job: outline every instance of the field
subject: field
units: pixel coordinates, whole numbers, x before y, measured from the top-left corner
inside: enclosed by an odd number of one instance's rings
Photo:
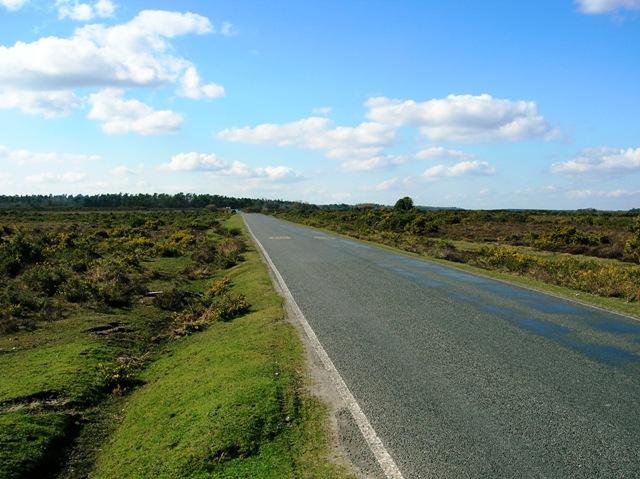
[[[327,460],[330,444],[325,406],[308,393],[303,351],[293,327],[283,320],[282,300],[273,292],[267,270],[245,237],[241,218],[229,210],[205,209],[192,210],[146,210],[42,209],[0,210],[0,276],[2,283],[0,318],[0,365],[4,378],[0,385],[0,478],[76,478],[319,477],[350,477],[346,471]]]

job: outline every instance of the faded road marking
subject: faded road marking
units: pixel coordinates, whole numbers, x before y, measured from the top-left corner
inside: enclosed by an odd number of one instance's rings
[[[272,236],[274,237],[269,237],[269,239],[274,240],[287,240],[291,238],[287,236]]]

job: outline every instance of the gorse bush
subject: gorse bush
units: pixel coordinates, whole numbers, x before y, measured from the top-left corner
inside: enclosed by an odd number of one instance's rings
[[[185,258],[183,271],[186,279],[203,279],[238,263],[246,247],[242,238],[221,226],[220,217],[231,213],[206,210],[197,212],[171,212],[163,213],[129,212],[117,214],[107,212],[78,215],[76,223],[57,223],[51,220],[53,216],[46,213],[34,213],[28,227],[3,227],[0,231],[0,287],[5,291],[0,296],[0,330],[16,330],[34,327],[38,320],[59,318],[70,303],[105,312],[110,308],[127,308],[147,291],[147,285],[154,277],[147,264],[155,258]],[[174,311],[185,306],[181,304],[165,308]]]
[[[204,294],[200,295],[182,295],[184,308],[172,314],[175,325],[170,337],[177,338],[205,329],[211,323],[217,321],[229,321],[247,313],[250,309],[250,304],[244,295],[231,293],[232,283],[227,277],[211,282]],[[176,296],[175,291],[171,296]]]
[[[130,364],[121,361],[110,365],[99,363],[97,367],[98,370],[96,380],[99,388],[116,395],[121,395],[130,387],[135,384],[135,373]]]

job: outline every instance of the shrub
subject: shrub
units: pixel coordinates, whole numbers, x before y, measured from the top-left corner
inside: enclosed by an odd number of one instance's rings
[[[197,263],[204,264],[211,264],[215,262],[219,254],[218,249],[214,243],[210,241],[206,240],[199,243],[197,247],[191,256],[192,260]]]
[[[161,309],[176,312],[181,310],[188,304],[189,300],[193,295],[177,288],[173,288],[172,290],[162,293],[156,295],[153,301],[154,305]]]
[[[67,280],[69,273],[60,266],[46,262],[35,265],[21,275],[21,279],[32,291],[50,296],[54,296],[62,284]]]
[[[123,361],[119,361],[116,364],[108,365],[99,362],[97,369],[97,384],[99,388],[117,395],[121,394],[135,383],[135,376],[134,371],[131,365]]]
[[[218,301],[214,302],[210,308],[213,314],[213,318],[224,321],[228,321],[236,318],[246,313],[250,310],[250,305],[243,294],[230,294],[224,293]]]
[[[94,294],[94,290],[89,283],[78,276],[71,276],[59,289],[59,293],[67,300],[73,303],[80,303],[88,301]]]

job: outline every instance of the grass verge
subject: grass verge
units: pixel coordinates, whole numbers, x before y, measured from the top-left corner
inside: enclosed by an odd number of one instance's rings
[[[255,251],[250,249],[245,255],[245,261],[224,273],[235,283],[234,290],[247,296],[253,306],[250,313],[232,321],[214,323],[203,332],[170,343],[162,357],[147,368],[139,377],[145,384],[134,391],[125,403],[122,422],[99,455],[92,477],[96,479],[137,478],[243,478],[342,478],[351,477],[345,468],[328,461],[330,441],[325,405],[308,393],[304,372],[304,352],[294,327],[285,321],[281,298],[274,291],[266,268]],[[241,227],[241,219],[237,214],[228,227]]]
[[[79,216],[67,211],[53,219],[43,212],[11,213],[18,224],[3,228],[0,242],[0,368],[0,479],[71,479],[89,477],[348,477],[325,458],[329,438],[324,405],[306,393],[301,347],[293,327],[284,322],[281,300],[272,289],[267,271],[255,252],[245,250],[241,216],[214,210],[112,212],[107,210]]]

